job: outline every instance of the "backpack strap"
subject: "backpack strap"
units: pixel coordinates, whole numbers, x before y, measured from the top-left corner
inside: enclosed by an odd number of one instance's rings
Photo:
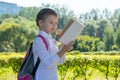
[[[37,37],[40,37],[43,41],[47,50],[48,50],[48,45],[45,39],[42,35],[38,35]]]
[[[34,77],[37,69],[39,65],[39,64],[41,61],[38,56],[37,61],[38,62],[36,62],[31,74],[34,76],[32,77]]]
[[[39,64],[41,61],[38,56],[37,61],[38,62],[36,62],[32,72],[33,77],[34,77],[37,69],[39,65]],[[45,39],[42,35],[38,35],[37,37],[40,37],[44,43],[47,50],[48,50],[48,45]]]

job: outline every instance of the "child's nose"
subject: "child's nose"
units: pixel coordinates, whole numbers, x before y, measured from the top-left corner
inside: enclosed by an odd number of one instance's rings
[[[53,24],[53,27],[57,27],[57,25],[55,24]]]

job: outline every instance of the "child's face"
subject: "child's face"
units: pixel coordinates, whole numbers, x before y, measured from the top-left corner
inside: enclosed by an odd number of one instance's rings
[[[53,15],[51,15],[47,17],[44,21],[40,21],[40,27],[41,25],[40,29],[41,29],[48,33],[48,34],[56,31],[57,27],[58,19],[58,17]]]

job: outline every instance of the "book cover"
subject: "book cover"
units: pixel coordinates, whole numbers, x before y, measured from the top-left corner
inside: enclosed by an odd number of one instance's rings
[[[74,40],[75,40],[75,39],[79,34],[80,36],[80,34],[83,29],[83,25],[81,24],[77,21],[73,19],[70,19],[66,26],[64,28],[61,34],[58,39],[59,41],[66,45],[70,42]]]

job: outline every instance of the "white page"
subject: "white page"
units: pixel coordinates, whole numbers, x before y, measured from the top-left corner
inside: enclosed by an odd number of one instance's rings
[[[80,34],[83,29],[83,27],[79,22],[75,21],[74,21],[67,30],[62,36],[59,40],[61,42],[66,45],[70,42],[74,40],[79,34],[80,36]]]

